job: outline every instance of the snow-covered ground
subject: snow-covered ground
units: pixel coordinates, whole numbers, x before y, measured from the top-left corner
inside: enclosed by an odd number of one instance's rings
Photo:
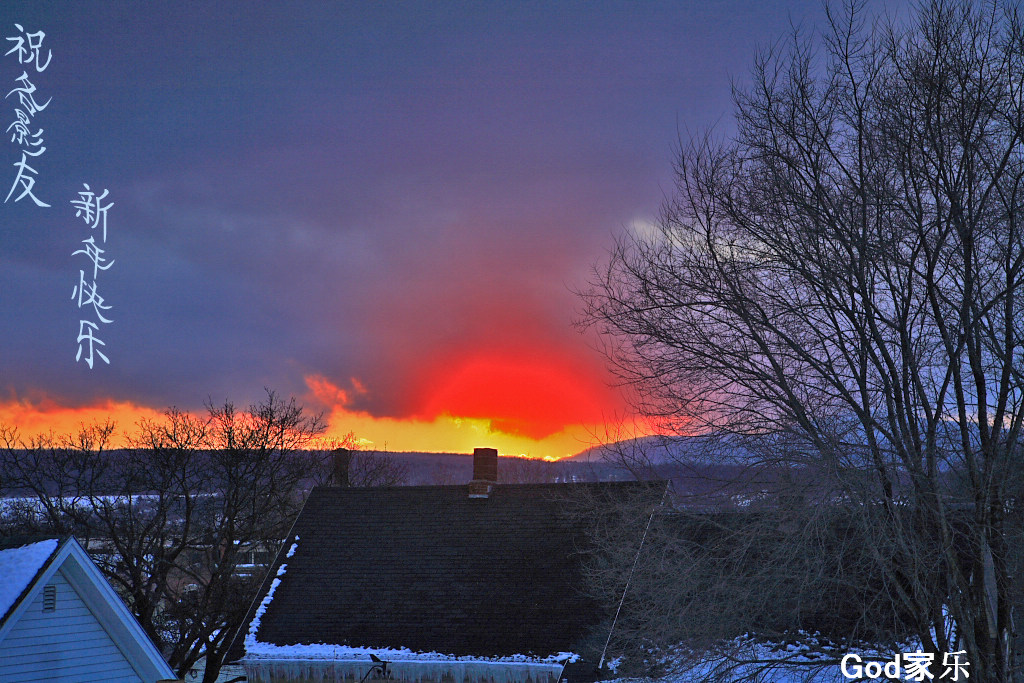
[[[714,652],[696,655],[681,648],[670,654],[662,656],[657,660],[666,673],[658,678],[620,678],[607,683],[844,683],[853,680],[890,680],[883,676],[848,677],[843,674],[839,663],[847,653],[856,655],[859,659],[848,662],[849,670],[854,671],[859,660],[862,666],[875,661],[874,667],[893,660],[896,653],[863,646],[843,647],[827,642],[812,634],[801,633],[798,637],[784,642],[766,642],[744,637],[725,644]],[[930,681],[932,678],[920,678],[907,668],[907,660],[902,658],[897,680]],[[937,681],[944,670],[940,662],[932,662],[930,672]],[[912,653],[918,649],[913,643],[900,646],[901,653]],[[962,673],[959,681],[967,680]],[[950,677],[942,680],[954,680]]]

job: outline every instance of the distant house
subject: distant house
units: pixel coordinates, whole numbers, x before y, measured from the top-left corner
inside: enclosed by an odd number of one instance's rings
[[[473,480],[468,485],[379,488],[316,487],[312,491],[258,595],[229,658],[240,659],[250,682],[311,681],[362,681],[366,676],[427,683],[557,683],[566,665],[589,656],[593,665],[608,634],[610,613],[582,591],[582,562],[588,551],[587,516],[567,513],[579,495],[621,501],[638,496],[656,506],[664,495],[666,482],[622,482],[567,484],[497,484],[497,453],[492,449],[476,449]]]
[[[174,680],[174,674],[152,642],[78,542],[71,537],[20,544],[12,539],[0,542],[0,681],[94,682],[113,683],[151,683]]]

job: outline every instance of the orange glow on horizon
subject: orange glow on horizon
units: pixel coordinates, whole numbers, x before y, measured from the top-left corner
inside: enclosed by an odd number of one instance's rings
[[[305,377],[310,393],[305,400],[326,410],[329,425],[328,436],[340,437],[351,431],[366,448],[395,451],[451,452],[467,453],[480,446],[495,447],[500,453],[553,460],[571,456],[606,439],[605,422],[622,412],[617,395],[597,380],[552,361],[523,361],[479,355],[439,365],[446,369],[430,373],[418,392],[420,408],[413,417],[380,417],[351,409],[351,394],[320,374]],[[353,393],[362,393],[367,390],[353,377]]]
[[[587,424],[602,424],[612,412],[621,408],[621,401],[609,388],[589,374],[561,360],[530,357],[525,359],[496,355],[477,354],[464,358],[440,363],[420,389],[420,415],[428,420],[445,415],[488,420],[495,431],[539,441],[563,431],[567,426]]]
[[[45,396],[34,400],[14,398],[0,403],[0,425],[16,428],[21,438],[26,440],[38,435],[51,432],[72,435],[78,432],[82,425],[87,425],[112,419],[117,427],[111,447],[117,448],[126,446],[125,433],[131,432],[140,419],[158,419],[164,411],[126,401],[104,399],[82,406],[70,406]]]
[[[462,418],[443,415],[429,421],[410,419],[382,418],[336,409],[329,412],[327,437],[342,437],[350,431],[354,432],[357,444],[365,450],[470,453],[477,447],[494,447],[501,454],[555,460],[573,455],[598,443],[589,428],[583,425],[570,425],[556,433],[539,440],[497,431],[489,421],[484,419]]]
[[[342,437],[352,431],[359,446],[373,450],[471,453],[474,448],[483,446],[497,448],[502,455],[517,455],[554,460],[574,455],[606,439],[606,411],[616,409],[609,390],[596,381],[549,362],[514,362],[506,359],[475,356],[453,365],[450,372],[422,385],[430,390],[421,392],[418,415],[398,417],[377,416],[351,408],[352,398],[367,391],[355,378],[349,391],[320,375],[305,376],[308,393],[297,397],[311,413],[324,410],[328,426],[325,438]],[[14,396],[0,403],[0,424],[16,428],[24,440],[43,433],[75,434],[82,426],[113,419],[117,426],[112,447],[124,447],[140,419],[160,419],[165,409],[109,398],[75,406],[36,392],[29,397]]]

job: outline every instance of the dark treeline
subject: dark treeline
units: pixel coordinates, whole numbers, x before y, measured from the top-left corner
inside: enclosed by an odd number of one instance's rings
[[[326,482],[331,472],[331,450],[347,443],[317,441],[325,428],[320,417],[308,413],[292,399],[285,400],[270,391],[263,400],[242,410],[230,403],[207,405],[206,415],[197,416],[172,408],[157,420],[145,420],[123,438],[129,447],[112,449],[116,434],[112,421],[85,426],[76,434],[46,434],[23,437],[12,427],[0,427],[0,492],[4,494],[0,531],[8,539],[33,535],[76,535],[181,677],[205,657],[205,683],[215,681],[228,646],[239,629],[262,576],[263,565],[272,558],[296,515],[310,486]],[[403,471],[380,456],[368,455],[355,461],[353,484],[396,484]]]

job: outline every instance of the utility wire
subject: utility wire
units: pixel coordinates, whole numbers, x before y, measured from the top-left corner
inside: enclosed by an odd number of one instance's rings
[[[641,552],[654,516],[658,508],[664,505],[664,501],[668,491],[668,484],[666,481],[666,485],[662,499],[657,507],[652,510],[648,520],[630,572],[612,622],[606,642],[603,649],[598,667],[598,671],[602,668],[606,655],[609,644],[627,592],[638,563]]]

